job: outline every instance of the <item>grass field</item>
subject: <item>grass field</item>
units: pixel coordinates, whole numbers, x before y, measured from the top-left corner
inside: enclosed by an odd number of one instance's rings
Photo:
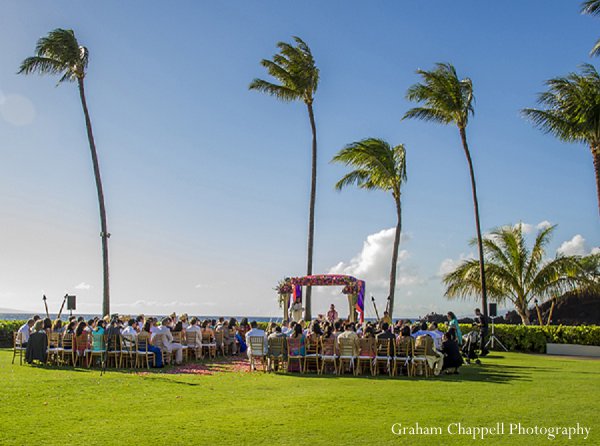
[[[253,373],[242,371],[218,372],[211,375],[176,374],[165,371],[139,374],[112,370],[101,377],[98,370],[61,369],[11,364],[12,352],[5,349],[0,352],[0,444],[86,445],[223,444],[259,445],[316,444],[343,445],[417,444],[426,445],[449,444],[600,444],[600,361],[510,353],[494,353],[479,366],[462,367],[460,375],[435,378],[411,378],[327,377]],[[574,426],[578,423],[591,429],[588,439],[576,435],[571,441],[559,434],[553,441],[545,435],[508,435],[509,423],[520,423],[526,427]],[[505,425],[505,434],[474,440],[468,435],[447,435],[447,425],[460,422],[464,427]],[[391,425],[414,426],[418,422],[421,427],[441,427],[443,435],[393,435]]]

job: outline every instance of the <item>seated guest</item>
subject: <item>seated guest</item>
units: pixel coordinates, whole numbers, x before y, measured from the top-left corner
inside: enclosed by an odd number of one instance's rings
[[[353,344],[353,353],[355,356],[358,355],[358,336],[354,329],[354,323],[348,322],[344,328],[344,332],[337,336],[338,348],[339,350],[339,344],[341,339],[351,339]]]
[[[161,326],[157,328],[152,339],[153,344],[164,349],[175,356],[175,365],[181,365],[183,358],[182,345],[178,343],[173,342],[173,336],[170,327],[172,323],[171,318],[167,317],[161,321]]]
[[[145,324],[145,317],[144,315],[140,315],[136,317],[137,326],[136,328],[139,333],[142,330]]]
[[[201,352],[202,337],[200,328],[198,325],[198,320],[196,317],[192,317],[189,325],[186,331],[186,337],[188,349],[192,350],[196,352],[196,357],[200,356]]]
[[[443,362],[442,371],[446,371],[447,374],[453,373],[458,375],[458,369],[463,363],[463,359],[460,352],[457,342],[452,339],[452,335],[448,333],[443,334],[443,339],[441,351],[444,355]]]
[[[381,332],[376,335],[377,339],[386,339],[395,340],[395,336],[394,335],[390,330],[389,324],[387,322],[383,322],[381,325]]]
[[[154,367],[159,368],[163,368],[163,358],[161,349],[149,342],[147,345],[147,349],[150,352],[154,353],[155,360]],[[152,326],[152,322],[148,319],[142,328],[140,332],[141,337],[146,339],[150,342],[151,336],[150,330]],[[146,347],[145,345],[138,344],[138,350],[143,351]]]
[[[268,340],[269,344],[272,339],[282,339],[282,348],[281,353],[283,353],[284,359],[287,355],[287,345],[286,341],[287,339],[286,335],[282,333],[282,328],[278,325],[276,325],[273,332],[268,336]],[[276,358],[275,363],[275,370],[277,371],[279,366],[279,362]],[[269,354],[273,353],[270,349]]]
[[[209,342],[213,342],[215,338],[214,330],[212,329],[210,325],[211,321],[207,319],[202,324],[201,330],[202,338],[202,339],[207,341]]]
[[[247,353],[250,358],[252,351],[250,340],[251,337],[263,337],[263,351],[266,352],[267,344],[267,336],[264,330],[259,329],[256,321],[252,321],[250,325],[252,329],[246,333],[245,337],[246,345],[248,346]]]
[[[76,326],[77,324],[75,320],[71,320],[66,327],[65,332],[65,334],[69,334],[73,335],[75,334]]]
[[[73,344],[74,344],[73,348],[75,353],[78,356],[86,356],[85,352],[89,347],[89,335],[88,328],[87,324],[83,321],[79,322],[75,331]]]
[[[318,320],[315,320],[311,323],[308,335],[306,337],[305,342],[318,343],[323,334],[323,332],[320,325]]]
[[[281,326],[281,330],[284,335],[289,336],[290,333],[291,335],[291,329],[288,321],[283,321]]]
[[[293,327],[295,329],[289,337],[288,343],[289,347],[289,356],[303,356],[306,354],[305,347],[305,337],[303,333],[302,325],[296,323]],[[288,371],[295,372],[300,371],[300,365],[297,361],[293,361],[295,362],[289,364]]]
[[[53,322],[52,328],[52,332],[62,334],[64,331],[64,327],[62,321],[63,320],[57,319]]]
[[[172,329],[172,332],[177,333],[179,332],[180,334],[183,330],[183,323],[180,319],[177,323],[175,323]]]
[[[49,336],[52,331],[52,322],[50,318],[48,317],[43,319],[43,329],[46,333]]]
[[[33,319],[29,319],[27,322],[20,327],[17,333],[20,338],[21,344],[25,348],[27,344],[30,336],[31,330],[34,325],[35,321]]]
[[[130,347],[134,345],[138,333],[137,328],[137,320],[130,318],[127,323],[127,326],[121,330],[121,334],[123,338],[124,343],[126,347]]]
[[[46,363],[47,359],[48,338],[45,330],[43,321],[39,320],[34,325],[33,331],[30,335],[28,341],[25,356],[26,360],[30,365],[35,360],[41,361],[42,363]]]
[[[440,351],[436,350],[435,347],[433,337],[428,334],[418,336],[415,342],[415,349],[420,348],[424,349],[424,354],[428,367],[433,370],[434,375],[439,375],[442,369],[443,355]]]

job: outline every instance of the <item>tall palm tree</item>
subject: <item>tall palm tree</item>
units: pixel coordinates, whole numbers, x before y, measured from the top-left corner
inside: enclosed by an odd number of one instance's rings
[[[464,153],[466,157],[469,170],[474,208],[477,242],[480,265],[481,298],[484,316],[488,316],[486,279],[485,274],[483,249],[475,175],[467,139],[466,130],[470,116],[474,113],[473,104],[473,86],[470,78],[459,79],[454,66],[450,64],[438,63],[432,71],[416,70],[423,79],[423,83],[417,83],[408,89],[406,96],[408,100],[425,104],[422,106],[413,108],[407,111],[402,119],[413,118],[445,124],[455,124],[458,128]]]
[[[316,193],[317,165],[317,141],[316,128],[313,108],[314,98],[318,85],[319,77],[319,70],[316,66],[310,48],[301,38],[294,36],[295,46],[285,42],[278,42],[279,53],[275,54],[271,60],[264,59],[260,62],[266,69],[269,75],[278,80],[279,84],[260,79],[255,79],[249,84],[249,89],[263,92],[285,102],[297,101],[301,100],[306,104],[312,133],[312,157],[308,236],[307,275],[312,275],[314,235],[314,220]],[[305,304],[305,320],[311,320],[311,288],[307,286]]]
[[[595,16],[600,16],[600,0],[587,0],[582,3],[581,8],[581,14],[587,14]],[[596,56],[600,55],[600,40],[599,38],[590,52],[590,56]]]
[[[103,265],[103,299],[102,310],[104,315],[110,314],[109,272],[108,253],[108,239],[110,235],[107,228],[106,213],[97,152],[92,131],[92,127],[85,95],[84,80],[88,63],[89,53],[87,48],[79,44],[73,31],[58,28],[38,40],[34,56],[26,58],[22,63],[19,70],[19,74],[29,74],[33,73],[46,74],[53,74],[61,76],[58,83],[67,82],[77,82],[86,125],[87,135],[91,154],[98,199],[100,215]]]
[[[538,103],[544,108],[540,109],[527,108],[522,111],[523,115],[531,120],[533,124],[545,132],[553,134],[561,140],[567,142],[580,142],[588,145],[592,154],[595,172],[598,206],[600,213],[600,76],[595,68],[591,64],[586,64],[581,67],[581,73],[571,73],[563,77],[556,77],[545,82],[549,90],[538,95]]]
[[[509,301],[513,303],[525,326],[529,324],[529,304],[536,298],[545,299],[559,296],[568,291],[576,290],[583,284],[589,281],[578,257],[558,255],[549,261],[544,260],[545,250],[555,226],[539,230],[531,251],[527,248],[521,224],[494,229],[484,241],[485,265],[489,297],[498,302]],[[481,290],[479,275],[480,262],[474,259],[463,261],[455,270],[444,276],[443,280],[447,288],[445,294],[450,299],[477,295]]]
[[[390,191],[394,199],[397,216],[397,221],[392,256],[392,261],[390,274],[389,303],[390,318],[393,316],[394,301],[398,252],[402,226],[401,203],[401,186],[406,180],[406,153],[403,144],[392,147],[384,140],[373,138],[368,138],[348,145],[334,156],[332,161],[356,168],[347,174],[338,181],[335,186],[338,191],[349,185],[354,184],[361,189]]]

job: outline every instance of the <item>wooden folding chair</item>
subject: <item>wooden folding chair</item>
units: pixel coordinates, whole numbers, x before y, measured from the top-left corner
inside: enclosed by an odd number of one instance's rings
[[[320,348],[319,338],[307,337],[305,341],[304,373],[308,372],[308,366],[314,364],[316,373],[319,373],[320,367],[319,368],[320,355],[319,346]]]
[[[186,331],[185,336],[187,346],[189,354],[193,355],[194,359],[200,359],[203,357],[202,352],[200,333],[196,331]]]
[[[63,349],[61,346],[61,337],[60,333],[51,332],[48,336],[48,361],[50,364],[59,365],[61,357],[61,353]]]
[[[392,363],[393,351],[393,340],[389,339],[377,339],[376,344],[376,355],[374,361],[375,375],[379,374],[381,366],[385,366],[384,367],[390,377],[392,375],[393,367]]]
[[[355,376],[357,372],[356,361],[357,357],[355,353],[355,347],[356,343],[354,339],[350,338],[342,338],[338,337],[338,349],[339,353],[338,362],[338,369],[340,374],[344,374],[345,370],[345,365],[347,364],[349,371],[350,369]]]
[[[19,355],[20,361],[20,365],[22,365],[22,359],[24,354],[26,350],[26,347],[22,345],[22,333],[18,332],[14,332],[13,335],[13,353],[12,364],[14,364],[14,361],[17,354]]]
[[[270,372],[274,370],[277,371],[285,368],[285,353],[286,351],[285,346],[286,338],[283,336],[279,337],[269,337],[268,339],[267,370]]]
[[[429,366],[427,358],[427,338],[430,338],[432,343],[433,341],[430,336],[424,335],[426,336],[420,336],[416,339],[414,349],[414,354],[412,359],[413,367],[413,375],[417,374],[420,369],[422,371],[424,376],[427,377],[433,374]]]
[[[320,338],[321,345],[320,350],[320,362],[321,364],[319,372],[322,375],[326,364],[333,364],[334,368],[334,374],[338,374],[337,360],[336,349],[336,338],[332,336],[326,339]]]
[[[89,349],[88,366],[89,369],[94,362],[94,358],[99,358],[100,360],[101,366],[104,370],[107,350],[106,349],[106,336],[92,331],[91,338],[92,338],[91,349]]]
[[[126,335],[120,337],[121,354],[119,368],[124,367],[128,368],[132,368],[136,367],[136,335]]]
[[[403,369],[406,369],[407,376],[411,377],[414,372],[413,366],[414,348],[414,339],[410,336],[405,338],[399,337],[396,342],[396,351],[393,360],[393,375],[397,377],[399,370],[401,373]]]
[[[123,348],[122,336],[118,335],[106,336],[106,353],[105,357],[107,362],[106,366],[110,366],[111,362],[113,363],[115,368],[121,368],[124,353]]]
[[[83,332],[80,336],[74,336],[73,341],[72,360],[74,368],[79,363],[83,364],[85,360],[85,364],[87,367],[89,363],[90,343],[89,335],[87,332]]]
[[[135,341],[136,345],[135,349],[136,359],[135,367],[138,368],[144,365],[149,369],[151,361],[153,366],[155,365],[155,356],[153,352],[148,349],[150,342],[150,336],[148,333],[142,332],[137,337]],[[163,360],[164,362],[164,355]]]
[[[211,337],[210,333],[202,333],[202,341],[201,345],[202,351],[202,357],[209,356],[207,357],[216,358],[216,351],[217,345],[213,338]],[[206,355],[204,354],[206,350]]]
[[[302,350],[302,339],[298,337],[298,338],[289,337],[287,340],[287,347],[288,353],[286,365],[286,373],[288,373],[291,365],[297,363],[299,372],[303,374],[304,357],[304,353]]]
[[[250,359],[250,365],[251,371],[256,371],[256,360],[260,361],[263,367],[263,372],[266,372],[267,359],[267,353],[265,349],[265,338],[262,336],[249,336],[249,343],[248,347],[250,351],[249,355]]]
[[[62,364],[70,364],[74,365],[74,351],[73,347],[74,343],[74,338],[73,334],[68,333],[64,333],[61,340],[62,351],[60,353],[60,360]]]
[[[225,356],[224,335],[223,330],[219,330],[215,332],[216,355],[220,354],[219,353],[223,356]]]
[[[161,350],[163,360],[163,364],[168,365],[171,363],[172,357],[171,351],[167,347],[164,341],[165,334],[161,333],[156,333],[153,338],[153,344]]]
[[[172,332],[173,340],[174,343],[178,343],[183,346],[182,347],[182,360],[183,362],[187,362],[188,356],[188,350],[187,341],[185,337],[182,333],[183,332]]]
[[[358,340],[359,352],[357,359],[357,367],[356,374],[362,374],[362,369],[363,365],[368,365],[371,376],[374,376],[374,362],[376,355],[376,349],[375,338],[370,337],[368,338],[361,338]]]

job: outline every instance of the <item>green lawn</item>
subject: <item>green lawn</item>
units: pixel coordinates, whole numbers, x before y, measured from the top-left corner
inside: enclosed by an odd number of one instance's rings
[[[494,353],[480,366],[462,367],[460,375],[436,378],[389,378],[322,377],[238,372],[220,373],[208,376],[173,374],[158,371],[140,375],[121,371],[110,371],[102,377],[98,370],[60,369],[27,366],[11,365],[12,352],[0,349],[0,444],[87,445],[219,444],[278,445],[293,444],[366,445],[414,443],[424,445],[449,444],[548,444],[547,436],[492,436],[474,441],[468,436],[446,435],[447,424],[460,422],[465,426],[491,426],[503,421],[507,430],[510,423],[520,423],[524,426],[574,426],[578,423],[591,429],[589,439],[557,437],[551,444],[600,444],[600,361],[583,360],[511,353]],[[411,427],[417,422],[422,426],[442,427],[443,436],[394,436],[391,431],[394,422]]]

